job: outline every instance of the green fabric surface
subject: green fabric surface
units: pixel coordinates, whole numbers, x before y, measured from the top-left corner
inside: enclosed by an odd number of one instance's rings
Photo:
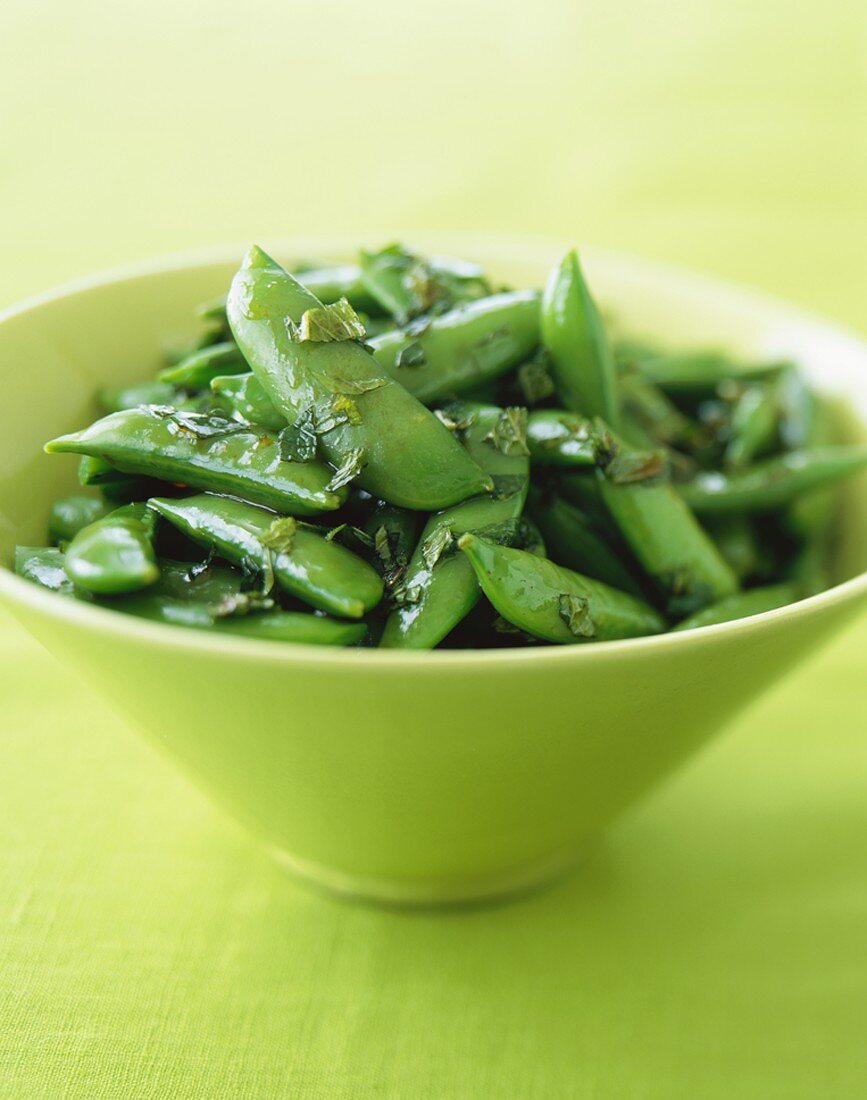
[[[867,1094],[867,764],[866,621],[767,697],[680,775],[611,830],[574,876],[515,904],[440,914],[378,911],[328,899],[293,881],[0,613],[0,1096],[14,1098],[398,1098],[402,1100],[858,1100]],[[97,267],[210,243],[330,229],[391,235],[405,227],[536,231],[638,251],[759,285],[865,329],[867,216],[867,14],[859,0],[797,8],[778,0],[699,0],[695,5],[545,1],[532,7],[447,0],[425,9],[399,3],[201,4],[47,1],[6,7],[0,15],[0,305]]]

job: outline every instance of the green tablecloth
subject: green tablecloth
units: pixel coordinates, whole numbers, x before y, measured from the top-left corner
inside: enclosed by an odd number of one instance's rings
[[[584,1100],[855,1100],[867,1094],[867,757],[864,623],[760,704],[669,786],[616,827],[569,880],[512,906],[442,914],[382,912],[328,900],[291,881],[10,622],[0,617],[0,1097],[38,1097],[573,1098]],[[864,327],[867,168],[864,6],[839,0],[796,13],[780,1],[645,5],[629,0],[595,6],[548,0],[534,6],[448,1],[423,9],[395,3],[250,4],[65,4],[49,0],[0,14],[0,303],[98,266],[199,244],[322,229],[473,228],[539,231],[621,246],[753,281]]]

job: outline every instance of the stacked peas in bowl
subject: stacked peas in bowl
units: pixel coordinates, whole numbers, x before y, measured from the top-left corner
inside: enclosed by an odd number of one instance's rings
[[[360,254],[358,263],[288,272],[256,246],[247,254],[224,299],[200,307],[205,335],[153,379],[97,395],[105,415],[85,429],[49,442],[46,451],[79,454],[83,492],[54,502],[47,547],[17,547],[16,571],[61,594],[164,623],[290,642],[414,649],[588,643],[691,629],[772,610],[826,588],[826,558],[837,482],[867,465],[867,448],[834,444],[834,413],[788,362],[741,363],[717,351],[669,351],[632,342],[605,325],[573,251],[554,268],[543,291],[494,287],[476,264],[390,247]]]

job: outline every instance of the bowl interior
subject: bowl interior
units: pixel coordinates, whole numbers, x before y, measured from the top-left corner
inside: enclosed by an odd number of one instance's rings
[[[225,292],[243,249],[236,248],[99,277],[35,300],[0,317],[0,370],[5,398],[4,432],[0,433],[0,562],[8,567],[15,543],[44,544],[48,509],[55,496],[77,489],[75,457],[45,455],[43,441],[86,424],[96,415],[94,393],[101,385],[127,383],[152,376],[166,351],[189,340],[198,330],[193,310],[198,303]],[[818,389],[834,397],[840,416],[841,439],[867,439],[867,344],[833,326],[760,295],[698,276],[629,257],[586,249],[583,254],[589,280],[602,306],[620,330],[673,347],[720,347],[746,357],[792,357]],[[429,251],[448,252],[483,262],[497,280],[520,286],[542,286],[549,268],[564,248],[556,242],[415,235],[411,243]],[[867,475],[850,480],[842,490],[832,570],[836,582],[847,580],[867,570]],[[316,239],[270,245],[276,255],[287,263],[316,258],[339,260],[353,256],[358,241]]]

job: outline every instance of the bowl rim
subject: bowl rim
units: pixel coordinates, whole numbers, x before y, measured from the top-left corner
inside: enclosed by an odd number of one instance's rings
[[[52,618],[95,631],[163,646],[170,644],[189,652],[220,653],[240,658],[306,665],[328,664],[350,668],[477,668],[480,664],[525,665],[546,661],[605,660],[627,652],[675,650],[685,646],[706,645],[742,630],[757,630],[785,619],[807,616],[851,602],[867,593],[867,570],[820,593],[764,613],[690,630],[590,644],[524,646],[505,649],[449,649],[415,650],[323,646],[212,633],[142,620],[82,601],[61,598],[14,574],[7,566],[0,564],[0,593],[11,609],[22,605]],[[582,256],[659,280],[756,309],[772,311],[778,318],[819,329],[852,342],[867,356],[867,340],[844,326],[765,292],[709,274],[620,251],[582,245]],[[0,325],[61,299],[96,290],[111,283],[131,282],[183,269],[231,264],[246,250],[244,245],[218,245],[141,260],[92,273],[37,293],[0,310]],[[398,237],[429,251],[451,251],[493,259],[547,262],[571,245],[556,236],[423,231],[403,232]],[[352,253],[366,237],[382,238],[383,234],[354,236],[344,233],[269,239],[264,246],[286,256]]]

